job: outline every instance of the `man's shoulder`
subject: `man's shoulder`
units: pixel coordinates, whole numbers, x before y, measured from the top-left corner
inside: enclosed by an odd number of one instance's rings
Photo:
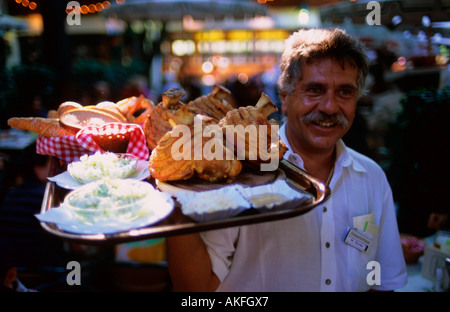
[[[380,165],[374,160],[371,158],[349,147],[346,147],[348,152],[350,156],[353,160],[355,162],[360,166],[364,168],[366,171],[371,172],[384,172]]]

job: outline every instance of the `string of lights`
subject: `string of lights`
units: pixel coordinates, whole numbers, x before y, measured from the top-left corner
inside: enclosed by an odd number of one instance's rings
[[[91,14],[103,11],[103,10],[108,9],[111,5],[110,1],[104,1],[102,2],[98,2],[94,4],[94,3],[87,5],[75,6],[71,8],[66,8],[66,13],[68,14],[73,11],[76,13],[87,14]],[[125,1],[115,1],[118,3],[122,3]]]
[[[87,14],[92,14],[100,12],[107,9],[111,6],[111,1],[104,1],[102,2],[98,2],[89,4],[85,4],[77,6],[73,6],[72,8],[67,8],[66,13],[68,14],[73,11],[76,13]],[[37,9],[38,5],[37,3],[32,1],[26,0],[15,0],[16,4],[20,5],[33,11]],[[114,0],[118,4],[124,4],[127,0]],[[78,1],[73,1],[76,2]]]
[[[18,4],[20,4],[24,7],[26,7],[30,9],[31,10],[35,10],[37,8],[37,4],[35,2],[31,2],[27,0],[16,0],[14,1]]]

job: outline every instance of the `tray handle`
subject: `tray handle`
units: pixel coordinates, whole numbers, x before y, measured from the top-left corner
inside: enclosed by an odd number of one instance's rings
[[[287,178],[287,182],[298,188],[303,190],[313,195],[316,199],[323,196],[326,197],[331,193],[329,187],[300,168],[288,161],[284,159],[280,161],[280,167],[285,173]]]

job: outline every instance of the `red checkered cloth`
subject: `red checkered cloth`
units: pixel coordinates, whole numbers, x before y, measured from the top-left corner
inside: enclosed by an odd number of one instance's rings
[[[127,149],[127,153],[132,154],[142,160],[148,160],[149,156],[149,151],[146,142],[145,136],[141,126],[136,124],[114,123],[108,123],[101,126],[87,126],[80,130],[75,136],[51,137],[38,136],[36,143],[36,153],[44,155],[52,155],[68,163],[78,160],[83,154],[91,154],[97,151],[103,151],[93,139],[93,135],[113,135],[130,133],[130,138]]]

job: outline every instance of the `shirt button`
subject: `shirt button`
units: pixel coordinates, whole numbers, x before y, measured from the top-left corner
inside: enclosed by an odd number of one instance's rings
[[[297,163],[298,159],[296,155],[292,154],[289,156],[289,160],[294,163]]]
[[[325,283],[327,284],[325,285],[330,285],[331,284],[331,280],[330,279],[326,279]]]
[[[323,209],[324,214],[327,210],[327,207],[324,206]]]
[[[325,245],[327,249],[328,248],[330,247],[330,243],[328,242],[327,241]]]

